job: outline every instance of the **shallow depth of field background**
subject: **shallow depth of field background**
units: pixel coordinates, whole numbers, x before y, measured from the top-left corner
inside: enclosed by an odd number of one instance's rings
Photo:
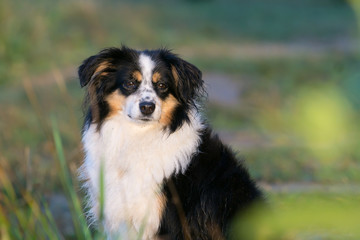
[[[81,103],[84,92],[78,82],[76,68],[84,59],[106,47],[126,45],[138,49],[169,48],[201,69],[209,93],[205,113],[223,140],[244,157],[251,173],[266,193],[269,202],[274,209],[274,215],[259,214],[254,221],[256,226],[248,227],[241,219],[234,223],[233,231],[236,239],[245,234],[247,239],[360,239],[360,75],[359,42],[360,1],[330,0],[251,0],[210,0],[102,1],[67,0],[63,1],[38,1],[0,0],[0,239],[77,239],[90,237],[80,230],[83,223],[78,223],[74,192],[82,199],[75,173],[82,160],[80,137],[82,121]],[[55,146],[53,134],[58,127],[66,162],[72,177],[67,176],[61,164],[61,151]]]

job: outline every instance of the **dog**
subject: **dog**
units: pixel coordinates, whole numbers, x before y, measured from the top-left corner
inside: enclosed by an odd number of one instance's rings
[[[81,87],[86,87],[85,106],[86,110],[82,136],[85,159],[79,170],[87,196],[89,224],[99,222],[109,239],[119,236],[132,239],[139,236],[143,239],[158,239],[162,237],[169,239],[223,239],[229,237],[229,226],[234,217],[258,201],[262,201],[263,195],[252,179],[244,166],[236,159],[235,155],[213,132],[201,113],[205,93],[201,70],[166,49],[139,51],[123,46],[119,48],[108,48],[84,60],[78,71]],[[103,189],[103,207],[101,207],[101,189]],[[103,188],[99,186],[103,178]]]

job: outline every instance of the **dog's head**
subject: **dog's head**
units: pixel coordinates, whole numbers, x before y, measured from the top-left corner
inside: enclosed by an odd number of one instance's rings
[[[87,94],[86,101],[90,106],[87,118],[87,123],[93,123],[97,124],[99,129],[104,121],[114,115],[121,114],[129,120],[139,124],[148,124],[159,123],[173,132],[185,122],[189,120],[189,112],[196,107],[196,103],[203,91],[203,83],[201,71],[193,65],[183,60],[168,50],[164,49],[149,51],[138,51],[124,47],[106,49],[95,55],[90,57],[83,62],[78,71],[81,86],[87,88]]]

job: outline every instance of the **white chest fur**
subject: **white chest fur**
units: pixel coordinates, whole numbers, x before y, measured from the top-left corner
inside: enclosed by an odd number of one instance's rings
[[[88,193],[90,210],[89,215],[96,221],[99,209],[98,205],[100,180],[100,167],[103,163],[105,196],[104,207],[104,228],[110,234],[124,234],[124,231],[137,232],[144,226],[144,239],[152,238],[159,226],[165,200],[160,193],[162,181],[175,172],[183,171],[187,168],[192,154],[196,152],[200,140],[199,132],[203,127],[198,114],[192,114],[190,123],[186,123],[179,129],[170,135],[158,124],[147,124],[141,125],[127,120],[123,115],[119,114],[104,122],[100,131],[96,131],[96,125],[92,124],[83,134],[83,143],[86,156],[84,163],[80,170],[80,178],[87,179],[84,185]]]

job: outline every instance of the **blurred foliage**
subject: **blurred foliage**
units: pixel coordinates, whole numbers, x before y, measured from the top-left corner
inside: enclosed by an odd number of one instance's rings
[[[0,137],[1,163],[9,171],[22,164],[27,148],[32,163],[38,165],[35,183],[51,190],[55,184],[44,179],[54,179],[57,171],[53,166],[51,131],[48,115],[55,114],[64,137],[64,144],[74,171],[81,158],[80,137],[82,92],[75,82],[67,82],[68,78],[75,79],[76,72],[64,75],[62,70],[68,66],[77,66],[84,58],[106,46],[118,46],[122,42],[134,47],[144,48],[165,45],[176,48],[204,71],[230,72],[244,84],[240,101],[236,107],[224,107],[210,104],[208,113],[212,122],[217,129],[250,130],[262,137],[271,144],[261,151],[249,149],[242,152],[249,157],[251,169],[258,176],[267,181],[310,180],[323,181],[329,178],[359,181],[356,174],[342,174],[359,169],[359,131],[357,126],[360,105],[359,60],[357,53],[350,47],[356,34],[356,10],[358,6],[357,1],[351,1],[352,5],[340,0],[300,1],[275,0],[270,3],[263,1],[159,1],[152,3],[141,1],[83,1],[79,0],[49,1],[40,0],[31,2],[0,0],[0,17],[2,28],[0,35],[0,84],[4,84],[0,91],[1,120],[0,125],[2,133]],[[22,184],[26,183],[26,168],[21,168],[11,176]],[[326,178],[320,171],[329,172],[328,168],[336,170]],[[267,174],[259,165],[272,166]],[[268,44],[276,41],[277,45]]]
[[[105,47],[125,44],[138,49],[169,47],[200,68],[204,73],[219,72],[233,76],[239,83],[240,97],[234,106],[224,106],[212,101],[207,107],[209,119],[217,130],[240,137],[229,141],[245,156],[251,173],[258,180],[272,183],[287,182],[303,182],[329,184],[360,183],[360,70],[359,48],[360,4],[358,0],[276,0],[272,1],[260,0],[210,0],[130,1],[38,0],[34,1],[0,0],[0,235],[0,239],[43,239],[84,238],[87,234],[83,220],[75,216],[80,211],[77,193],[78,183],[72,180],[82,158],[80,138],[82,117],[81,104],[83,92],[76,80],[76,68],[82,60]],[[359,235],[355,217],[359,215],[358,196],[354,194],[296,195],[285,193],[268,195],[275,211],[255,214],[255,226],[253,235],[247,239],[358,239]],[[57,192],[65,193],[72,212],[76,231],[73,236],[64,236],[54,221],[43,195],[50,196]],[[57,120],[63,141],[53,139],[54,128],[49,116]],[[243,235],[241,219],[234,231]],[[71,172],[66,173],[65,160]]]
[[[239,41],[251,41],[255,40],[268,41],[289,41],[293,40],[310,41],[326,41],[330,38],[346,38],[354,35],[355,24],[354,16],[349,5],[333,0],[326,0],[316,1],[306,0],[299,2],[295,1],[277,0],[270,3],[261,0],[249,1],[203,1],[193,2],[172,0],[167,2],[159,0],[150,2],[144,1],[91,1],[73,0],[61,1],[57,0],[51,1],[40,0],[34,1],[0,0],[0,20],[2,28],[0,35],[0,84],[22,78],[28,75],[43,72],[50,68],[76,64],[87,56],[106,46],[117,46],[122,43],[126,43],[136,48],[152,48],[163,45],[175,48],[190,45],[202,45],[206,42],[219,43],[233,43]]]
[[[0,164],[11,173],[12,180],[24,186],[26,182],[26,167],[21,167],[24,158],[29,158],[36,176],[33,184],[48,190],[56,188],[60,182],[45,179],[56,179],[57,170],[54,166],[52,150],[50,115],[56,115],[64,138],[64,144],[73,172],[82,158],[80,143],[81,109],[82,91],[74,80],[76,75],[75,67],[86,57],[106,46],[117,46],[122,42],[134,47],[144,48],[168,45],[205,71],[229,73],[243,83],[239,103],[232,107],[218,106],[212,102],[208,112],[211,122],[217,129],[235,131],[250,131],[264,141],[260,152],[256,147],[240,148],[247,157],[251,171],[259,178],[266,181],[359,181],[359,130],[358,126],[360,105],[359,57],[351,46],[356,33],[356,12],[351,9],[358,9],[356,0],[350,6],[346,1],[324,0],[314,2],[310,0],[298,1],[275,0],[270,3],[261,0],[251,1],[158,1],[154,3],[139,1],[83,1],[79,0],[27,2],[0,0],[0,19],[3,27],[0,33],[0,82],[4,85],[0,90],[0,128],[2,133],[0,137]],[[67,66],[71,66],[71,74],[63,73]]]
[[[337,182],[360,181],[360,159],[360,130],[358,124],[359,120],[360,82],[359,68],[360,64],[358,57],[352,54],[341,56],[334,54],[327,54],[319,58],[288,59],[230,60],[228,65],[216,65],[208,60],[197,61],[202,65],[216,71],[223,67],[243,81],[243,93],[238,105],[228,108],[217,106],[210,108],[209,115],[217,128],[232,131],[241,129],[248,131],[257,132],[256,141],[249,139],[255,147],[243,147],[234,141],[235,146],[241,149],[241,154],[246,156],[253,174],[266,181],[308,181]]]
[[[344,194],[335,194],[329,193],[291,193],[274,193],[268,196],[268,204],[256,205],[244,213],[236,217],[230,229],[231,239],[263,240],[278,239],[290,240],[311,239],[331,240],[333,239],[354,240],[360,237],[359,221],[360,209],[358,192]],[[5,240],[10,239],[93,239],[106,239],[103,234],[95,231],[91,233],[86,224],[80,205],[80,199],[74,186],[73,181],[66,163],[62,142],[55,119],[52,119],[53,140],[56,147],[56,156],[62,187],[65,191],[72,216],[73,225],[75,229],[74,235],[64,235],[56,224],[45,199],[37,191],[17,193],[11,182],[7,177],[7,173],[0,169],[0,238]],[[104,197],[99,198],[104,202]],[[100,188],[104,186],[100,182]]]
[[[270,209],[263,206],[257,206],[252,209],[244,216],[239,216],[232,227],[233,231],[234,239],[261,240],[301,240],[299,239],[314,240],[318,239],[327,240],[333,240],[337,239],[348,240],[352,240],[359,239],[360,235],[359,221],[360,209],[359,201],[360,201],[359,195],[348,195],[336,196],[316,194],[278,194],[273,196],[273,201]]]
[[[57,126],[56,120],[52,118],[52,129],[53,141],[56,147],[56,154],[54,150],[60,182],[67,198],[67,202],[70,208],[72,222],[66,224],[75,229],[74,235],[67,235],[61,231],[55,221],[46,199],[46,196],[41,196],[38,191],[33,191],[29,189],[18,194],[11,181],[7,178],[7,174],[0,168],[0,239],[20,239],[75,239],[90,240],[105,239],[104,234],[96,231],[91,232],[85,219],[81,206],[81,201],[76,189],[65,159],[61,138]],[[100,189],[104,188],[101,184]],[[68,211],[69,209],[62,210]]]

